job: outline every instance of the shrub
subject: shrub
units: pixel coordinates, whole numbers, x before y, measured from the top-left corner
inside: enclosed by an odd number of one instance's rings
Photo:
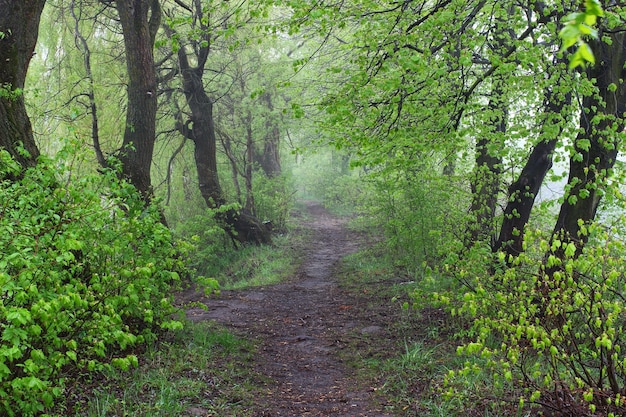
[[[215,275],[217,271],[223,268],[229,263],[229,259],[235,249],[231,238],[225,230],[223,224],[217,219],[229,210],[239,210],[239,204],[229,204],[216,209],[204,208],[200,214],[194,214],[183,221],[179,221],[175,230],[176,234],[186,241],[193,243],[193,247],[189,252],[188,261],[188,265],[193,271],[202,276],[211,276]]]
[[[58,178],[71,178],[71,173],[55,166],[51,161],[42,161],[37,167],[21,171],[5,150],[0,152],[0,178],[21,178],[14,181],[2,180],[0,186],[0,414],[11,416],[31,416],[43,413],[63,392],[65,378],[74,373],[100,370],[112,366],[125,369],[138,363],[129,349],[154,339],[158,329],[179,326],[172,318],[171,290],[179,281],[179,272],[183,271],[181,259],[168,230],[160,222],[160,213],[155,206],[147,207],[133,187],[118,179],[115,171],[60,183]]]
[[[467,374],[478,366],[491,372],[495,386],[512,384],[520,391],[517,400],[522,408],[532,405],[541,407],[553,415],[571,416],[626,415],[626,338],[624,332],[626,320],[626,266],[623,261],[624,245],[623,239],[595,225],[583,230],[590,235],[590,241],[581,255],[576,257],[574,243],[547,239],[537,232],[526,234],[525,243],[528,250],[519,257],[506,259],[502,253],[490,268],[484,261],[493,258],[488,248],[475,248],[463,258],[451,258],[444,270],[456,277],[460,285],[451,291],[435,293],[433,297],[453,314],[467,319],[466,343],[459,349],[459,353],[480,359],[468,362],[466,367],[450,376]],[[414,294],[417,300],[425,295],[419,291]]]
[[[445,254],[450,251],[450,241],[458,240],[455,235],[459,233],[459,225],[464,221],[463,214],[458,212],[457,207],[462,207],[465,203],[463,190],[459,190],[458,180],[452,177],[443,177],[432,175],[434,168],[401,173],[384,171],[371,176],[369,182],[375,191],[368,194],[368,198],[363,204],[363,210],[371,215],[374,224],[379,225],[385,236],[384,244],[395,265],[404,268],[411,274],[421,271],[425,264],[433,265]]]
[[[256,213],[260,221],[270,221],[274,231],[285,231],[287,228],[287,223],[289,216],[294,204],[294,195],[293,186],[288,178],[284,175],[272,178],[268,178],[262,175],[256,175],[254,178],[254,191]]]

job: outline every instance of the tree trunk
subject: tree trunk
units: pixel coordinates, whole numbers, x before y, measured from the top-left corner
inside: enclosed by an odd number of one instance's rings
[[[157,101],[157,82],[153,51],[155,38],[160,22],[161,12],[158,0],[115,0],[123,32],[128,76],[128,84],[127,88],[128,100],[123,146],[121,154],[122,173],[138,190],[147,202],[152,196],[151,176],[150,172],[155,140]]]
[[[241,195],[242,197],[241,187],[239,183],[239,172],[236,159],[233,153],[232,148],[232,139],[228,135],[223,132],[218,130],[218,136],[220,136],[222,145],[229,160],[231,169],[231,176],[233,184],[237,198],[237,200],[241,205]]]
[[[103,168],[108,168],[108,164],[105,157],[100,144],[99,128],[98,109],[95,97],[95,84],[92,70],[91,59],[91,51],[86,39],[82,34],[80,30],[80,19],[76,13],[77,6],[75,0],[71,0],[70,11],[75,23],[74,28],[74,35],[76,40],[76,44],[83,55],[83,62],[86,76],[88,83],[88,92],[86,93],[89,100],[89,108],[91,116],[92,126],[92,143],[98,164]]]
[[[508,255],[516,256],[523,252],[523,246],[524,230],[528,222],[533,205],[537,194],[547,173],[552,166],[552,155],[558,139],[540,141],[533,149],[517,180],[509,187],[508,192],[509,197],[507,205],[504,211],[504,217],[499,236],[492,249],[495,251],[502,250]]]
[[[561,118],[562,109],[571,103],[571,95],[563,97],[553,91],[554,87],[546,90],[545,115],[541,128],[540,137],[546,138],[534,147],[523,168],[517,180],[511,184],[508,190],[508,202],[504,212],[504,216],[499,236],[493,248],[494,251],[503,250],[507,255],[518,256],[523,250],[523,243],[525,228],[528,222],[537,195],[549,170],[552,166],[552,158],[555,147],[566,122]],[[562,64],[562,60],[558,59],[554,66]],[[549,134],[555,128],[557,133]]]
[[[503,92],[499,86],[495,86],[492,92],[492,96],[487,107],[487,111],[493,114],[493,130],[479,139],[476,145],[476,159],[473,179],[471,184],[472,200],[470,211],[474,217],[469,232],[469,245],[480,240],[489,239],[490,244],[494,246],[495,238],[494,220],[500,186],[502,159],[498,154],[504,146],[504,134],[506,133],[507,113],[503,99]],[[492,149],[496,147],[496,153]]]
[[[27,72],[37,42],[39,23],[46,0],[0,0],[0,147],[5,149],[24,167],[35,166],[39,151],[34,140],[31,123],[27,113],[22,92]],[[27,151],[28,156],[18,151],[20,145]]]
[[[219,207],[225,203],[219,181],[217,166],[216,147],[217,140],[215,132],[213,113],[213,103],[204,90],[204,86],[202,80],[203,68],[191,67],[185,51],[182,47],[177,51],[183,79],[183,86],[187,103],[191,112],[191,129],[186,136],[194,142],[194,155],[199,184],[199,190],[208,207],[213,208]]]
[[[266,131],[263,143],[263,148],[261,152],[257,153],[256,160],[267,177],[270,178],[276,177],[280,175],[282,171],[280,159],[280,131],[278,123],[273,114],[274,107],[270,93],[266,93],[261,97],[266,104],[269,112],[270,113],[266,119]]]
[[[191,112],[191,129],[183,129],[184,134],[194,142],[195,148],[194,152],[200,191],[208,207],[215,208],[222,206],[225,202],[218,178],[216,145],[217,141],[213,113],[213,101],[205,92],[202,78],[205,64],[208,53],[208,47],[203,47],[198,58],[198,66],[192,67],[189,62],[185,48],[181,47],[178,51],[179,64],[183,78],[183,86],[187,103]],[[233,239],[242,242],[267,243],[271,241],[270,232],[266,227],[247,211],[237,212],[231,210],[223,216],[224,222],[233,229],[227,229]]]
[[[554,230],[554,236],[565,242],[573,242],[576,246],[576,257],[580,254],[588,237],[585,233],[581,233],[582,227],[588,226],[594,219],[608,178],[617,158],[619,138],[624,129],[624,114],[626,110],[626,86],[623,80],[626,78],[624,67],[626,63],[626,34],[622,32],[600,34],[599,39],[606,35],[611,38],[610,44],[600,40],[592,40],[590,43],[597,63],[587,69],[587,78],[596,80],[597,93],[583,98],[583,110],[580,121],[580,129],[574,145],[575,151],[570,160],[570,168],[566,192]]]
[[[254,216],[256,216],[256,211],[254,199],[253,186],[252,179],[253,181],[254,143],[254,139],[252,129],[252,118],[249,110],[246,119],[246,150],[245,167],[244,171],[245,175],[246,195],[245,209]]]

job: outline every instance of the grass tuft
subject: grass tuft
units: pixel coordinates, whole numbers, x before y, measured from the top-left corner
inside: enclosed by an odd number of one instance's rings
[[[52,415],[96,417],[115,416],[123,417],[128,416],[162,417],[171,416],[249,416],[248,410],[254,399],[254,387],[259,385],[260,377],[253,372],[250,364],[254,349],[250,342],[241,339],[229,332],[215,327],[207,322],[197,323],[188,323],[184,329],[168,332],[159,343],[154,345],[141,356],[139,367],[131,372],[114,371],[101,375],[91,381],[81,381],[80,388],[71,395],[63,410]]]
[[[343,287],[364,300],[361,304],[369,313],[382,303],[389,302],[389,310],[394,317],[389,330],[391,338],[371,340],[365,347],[355,342],[347,350],[360,353],[350,355],[353,367],[365,385],[376,381],[376,391],[388,405],[388,410],[396,415],[428,417],[519,415],[516,404],[503,400],[504,387],[495,385],[489,374],[483,371],[485,363],[478,363],[476,368],[467,360],[481,360],[458,356],[455,348],[462,343],[464,323],[448,315],[440,308],[425,303],[418,308],[402,309],[403,305],[413,305],[410,295],[421,278],[419,272],[409,273],[407,269],[394,263],[392,259],[379,254],[381,247],[374,246],[366,250],[346,257],[342,263],[340,280]],[[449,285],[447,281],[432,279],[430,290],[436,291]]]
[[[231,254],[228,264],[219,269],[211,271],[213,277],[217,279],[222,289],[229,290],[271,285],[282,282],[294,275],[300,263],[300,249],[307,237],[305,233],[275,236],[271,246],[265,245],[261,246],[253,245],[247,246],[242,249]]]

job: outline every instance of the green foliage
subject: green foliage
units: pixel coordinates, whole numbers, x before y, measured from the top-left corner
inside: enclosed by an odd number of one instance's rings
[[[191,279],[208,293],[217,292],[221,289],[230,289],[250,286],[267,285],[279,282],[294,272],[298,265],[294,260],[298,237],[290,233],[285,229],[286,234],[282,236],[274,236],[272,245],[247,245],[240,248],[236,247],[222,225],[216,218],[221,212],[239,208],[238,205],[226,205],[216,210],[205,210],[203,214],[197,214],[176,224],[175,234],[191,245],[186,258],[188,266],[196,275]]]
[[[97,380],[97,384],[86,384],[81,391],[74,391],[64,404],[51,412],[52,416],[69,416],[98,417],[107,415],[124,416],[166,417],[198,414],[214,416],[245,416],[254,398],[253,384],[256,377],[251,368],[251,357],[255,349],[249,343],[224,330],[217,328],[206,322],[196,323],[186,323],[185,328],[165,333],[159,342],[149,346],[138,367],[130,372],[111,370]]]
[[[128,350],[153,340],[160,329],[177,327],[171,316],[175,311],[170,302],[171,289],[178,284],[183,268],[181,258],[168,230],[160,223],[160,213],[155,206],[147,207],[132,186],[118,180],[115,172],[59,183],[59,178],[72,176],[59,165],[50,161],[42,161],[37,167],[24,170],[22,179],[16,182],[4,180],[0,184],[0,314],[2,318],[0,349],[0,409],[3,415],[32,416],[49,408],[62,393],[65,378],[75,373],[115,368],[126,369],[137,365],[137,358]],[[16,170],[3,150],[0,178]]]
[[[294,194],[292,180],[284,175],[273,178],[269,178],[263,175],[257,175],[253,177],[253,188],[255,196],[255,205],[257,217],[261,220],[271,222],[273,231],[286,231],[290,213],[294,205]]]
[[[562,30],[558,33],[562,41],[562,52],[577,44],[577,48],[570,60],[569,69],[577,68],[579,66],[585,67],[586,63],[595,64],[595,57],[591,48],[583,39],[587,37],[598,39],[598,34],[597,30],[593,28],[596,23],[598,17],[603,17],[604,13],[601,4],[599,0],[585,0],[585,11],[572,13],[564,19],[566,23]]]
[[[8,84],[4,83],[6,84],[0,84],[0,98],[2,98],[6,99],[10,101],[14,101],[16,100],[23,95],[23,90],[19,88],[13,89],[12,84]]]
[[[626,378],[626,354],[624,332],[626,305],[625,267],[623,262],[624,240],[595,225],[583,229],[594,243],[578,257],[573,243],[557,239],[547,240],[540,232],[528,233],[525,238],[526,252],[518,257],[506,259],[502,253],[495,260],[488,249],[475,248],[463,259],[449,258],[444,270],[457,278],[458,288],[447,291],[431,293],[432,299],[449,310],[451,314],[464,318],[470,325],[466,334],[470,341],[459,348],[459,353],[470,358],[461,370],[450,372],[450,379],[474,370],[486,370],[492,375],[495,386],[513,384],[520,389],[519,406],[540,404],[577,415],[592,415],[598,410],[604,415],[624,415],[626,408],[622,395]],[[417,291],[414,299],[423,299],[425,293]],[[490,268],[484,259],[492,259],[494,263]],[[562,398],[569,398],[566,405]]]
[[[218,209],[203,209],[199,213],[191,214],[186,219],[176,218],[174,233],[183,240],[187,241],[192,244],[193,248],[189,251],[188,262],[189,267],[201,276],[213,277],[215,272],[228,263],[229,254],[234,251],[232,243],[222,224],[218,219],[221,214],[231,209],[237,209],[239,205],[225,205]]]
[[[298,157],[296,164],[292,169],[300,198],[319,200],[329,209],[346,213],[355,213],[361,204],[367,197],[370,192],[369,185],[362,181],[363,177],[360,169],[349,169],[350,157],[341,152],[327,149],[322,149],[315,152],[308,152]]]
[[[237,289],[268,285],[279,283],[293,276],[299,266],[298,257],[298,249],[300,245],[300,239],[307,236],[298,236],[292,233],[274,237],[272,245],[249,245],[237,250],[232,249],[221,256],[205,260],[206,274],[214,277],[223,289]]]
[[[427,169],[417,169],[413,172],[405,173],[389,171],[385,173],[378,173],[370,178],[374,190],[361,209],[370,216],[373,224],[379,225],[385,235],[384,245],[396,265],[406,269],[411,274],[421,269],[422,265],[435,262],[443,252],[450,250],[449,240],[455,238],[454,233],[463,220],[462,215],[446,207],[457,207],[466,204],[465,196],[459,188],[455,178],[437,176]]]

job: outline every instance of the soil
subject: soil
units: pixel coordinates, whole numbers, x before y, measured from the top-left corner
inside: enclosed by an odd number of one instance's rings
[[[376,391],[381,381],[357,378],[355,369],[349,365],[356,356],[377,349],[388,349],[393,340],[392,329],[398,307],[383,299],[373,307],[371,294],[367,295],[367,290],[350,291],[339,285],[338,278],[338,265],[343,257],[358,250],[364,244],[362,236],[346,228],[346,219],[331,215],[320,205],[310,202],[306,205],[309,215],[301,222],[312,236],[303,252],[304,258],[295,277],[289,281],[281,284],[238,291],[225,291],[217,298],[206,299],[196,293],[186,294],[186,300],[204,302],[209,309],[191,308],[187,316],[193,321],[212,320],[231,329],[234,333],[258,341],[254,367],[267,381],[251,413],[257,417],[276,417],[281,416],[392,417],[385,401]]]

